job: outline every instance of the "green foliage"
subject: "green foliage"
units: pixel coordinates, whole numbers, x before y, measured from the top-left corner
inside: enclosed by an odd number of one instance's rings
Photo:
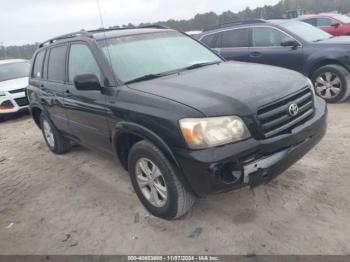
[[[26,44],[28,45],[18,46],[11,46],[3,47],[5,46],[0,46],[0,60],[7,59],[21,58],[24,59],[31,59],[33,54],[37,47],[37,44]]]
[[[175,20],[171,19],[166,21],[160,21],[155,24],[161,24],[181,31],[200,30],[211,25],[220,24],[238,20],[261,18],[262,19],[272,19],[285,18],[287,11],[291,10],[300,9],[304,10],[308,13],[317,13],[335,11],[342,13],[346,13],[350,12],[350,0],[281,0],[279,3],[273,6],[269,6],[259,7],[253,10],[247,7],[246,9],[237,13],[234,13],[229,10],[219,15],[213,12],[198,14],[193,18],[188,20]],[[0,46],[0,59],[11,58],[25,58],[30,59],[38,44],[32,44],[34,45],[14,46],[10,46],[5,48]],[[119,26],[112,26],[109,28],[132,28],[137,27],[130,23]],[[150,23],[142,23],[138,26],[150,25]]]

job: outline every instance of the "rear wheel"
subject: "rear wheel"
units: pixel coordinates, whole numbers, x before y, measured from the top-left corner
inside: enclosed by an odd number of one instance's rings
[[[343,67],[339,65],[327,65],[318,69],[314,72],[312,76],[312,80],[314,84],[315,90],[316,93],[330,103],[335,103],[343,101],[347,99],[350,95],[350,79],[349,72]]]
[[[156,146],[146,141],[140,141],[132,147],[129,155],[128,168],[132,184],[139,199],[148,211],[155,216],[165,219],[173,219],[178,218],[186,214],[195,202],[195,197],[189,192],[186,189],[179,180],[174,170],[168,160]]]
[[[43,135],[46,143],[49,148],[53,153],[58,154],[62,154],[68,151],[71,147],[70,141],[63,136],[54,126],[48,118],[44,114],[40,114],[40,124]]]

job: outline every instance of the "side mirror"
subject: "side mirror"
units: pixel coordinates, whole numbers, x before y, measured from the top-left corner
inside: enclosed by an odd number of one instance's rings
[[[338,28],[340,25],[341,24],[337,22],[333,22],[331,25],[331,27]]]
[[[87,91],[96,90],[101,90],[101,86],[98,77],[94,74],[79,74],[81,75],[76,75],[74,78],[74,84],[77,90]]]
[[[281,46],[286,47],[293,47],[295,48],[299,46],[299,44],[296,40],[292,39],[288,39],[288,40],[282,42],[281,45]]]

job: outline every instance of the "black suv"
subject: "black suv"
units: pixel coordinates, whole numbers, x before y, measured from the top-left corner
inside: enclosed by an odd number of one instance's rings
[[[270,180],[288,168],[320,141],[326,130],[326,104],[324,100],[314,95],[311,82],[299,73],[281,68],[238,62],[225,62],[214,52],[190,37],[174,30],[162,28],[139,28],[133,29],[79,32],[52,39],[40,45],[34,56],[28,90],[31,111],[34,121],[42,130],[45,141],[52,152],[62,154],[69,150],[71,141],[115,155],[125,169],[129,171],[132,184],[140,200],[150,213],[162,218],[169,219],[180,217],[190,209],[196,197],[239,188],[246,185],[255,186]]]
[[[317,94],[329,102],[338,102],[346,100],[350,95],[350,36],[339,37],[335,37],[315,27],[303,22],[292,20],[253,20],[236,22],[209,27],[202,34],[195,36],[201,41],[211,48],[215,48],[219,54],[228,60],[233,60],[265,64],[283,67],[297,71],[312,79]]]

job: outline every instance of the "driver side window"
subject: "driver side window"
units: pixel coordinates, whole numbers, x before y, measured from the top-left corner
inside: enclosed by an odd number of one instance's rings
[[[72,44],[70,48],[69,58],[68,71],[68,78],[70,83],[72,83],[76,75],[89,73],[91,74],[95,74],[99,79],[101,82],[101,73],[97,63],[93,55],[88,47],[84,44]]]
[[[273,28],[263,27],[254,27],[256,28],[252,28],[252,41],[253,47],[270,47],[281,46],[282,42],[289,40],[291,40],[291,38],[282,32],[279,31]]]

